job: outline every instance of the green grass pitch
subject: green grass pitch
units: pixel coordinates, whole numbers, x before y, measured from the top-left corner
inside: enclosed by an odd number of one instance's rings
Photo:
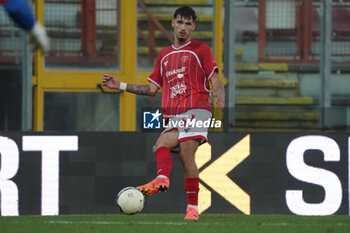
[[[0,232],[5,233],[103,233],[123,232],[128,233],[174,233],[209,233],[234,232],[239,233],[243,232],[272,233],[299,233],[303,232],[308,233],[325,233],[350,232],[350,216],[338,216],[310,217],[287,215],[252,215],[248,216],[244,215],[224,214],[202,214],[198,222],[187,221],[183,220],[184,215],[176,214],[141,214],[128,216],[128,215],[117,214],[113,215],[71,215],[49,216],[32,216],[0,217]]]

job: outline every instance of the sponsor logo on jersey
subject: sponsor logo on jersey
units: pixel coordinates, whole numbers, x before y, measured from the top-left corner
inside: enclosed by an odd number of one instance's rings
[[[174,69],[170,71],[168,71],[166,72],[166,76],[167,78],[172,75],[180,73],[184,73],[186,69],[186,67],[182,66],[184,67],[182,67],[178,69]]]
[[[188,61],[189,57],[187,56],[182,56],[181,59],[182,62],[184,63]]]
[[[184,94],[186,90],[186,85],[183,83],[177,83],[177,84],[170,88],[171,92],[171,94],[170,98],[174,98],[176,95],[180,94]]]

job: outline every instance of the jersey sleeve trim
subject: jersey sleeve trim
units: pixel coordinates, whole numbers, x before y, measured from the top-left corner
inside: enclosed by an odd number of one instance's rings
[[[161,85],[149,77],[148,76],[147,80],[152,83],[156,85],[157,87],[161,88]]]
[[[218,66],[214,66],[214,67],[211,73],[209,74],[208,79],[209,80],[210,80],[214,73],[217,68],[218,70]]]

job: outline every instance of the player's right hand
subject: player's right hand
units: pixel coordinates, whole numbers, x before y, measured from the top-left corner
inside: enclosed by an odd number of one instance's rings
[[[112,75],[105,74],[103,75],[102,84],[103,86],[113,89],[118,89],[119,91],[120,87],[120,82],[116,77]]]
[[[29,34],[30,36],[30,40],[31,48],[34,52],[37,49],[39,49],[44,53],[48,51],[49,49],[49,39],[45,30],[43,26],[38,22],[36,22],[34,26],[31,30]]]

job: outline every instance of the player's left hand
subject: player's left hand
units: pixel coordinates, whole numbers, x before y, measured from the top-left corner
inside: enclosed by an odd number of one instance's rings
[[[220,92],[215,92],[212,94],[216,97],[215,100],[215,106],[219,108],[223,109],[225,105],[225,92],[219,91]]]
[[[30,41],[31,49],[34,51],[38,49],[39,49],[44,53],[48,51],[49,49],[49,39],[45,30],[43,26],[38,22],[36,22],[34,26],[29,33],[30,37]]]
[[[215,96],[215,107],[217,107],[223,109],[225,105],[225,91],[224,86],[222,82],[219,77],[217,70],[213,75],[211,79],[210,79],[212,86],[214,90],[213,96]]]

